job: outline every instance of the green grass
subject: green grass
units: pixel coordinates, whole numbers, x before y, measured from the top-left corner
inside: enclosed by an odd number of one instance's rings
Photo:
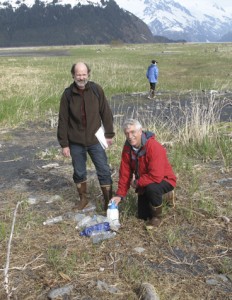
[[[213,97],[209,97],[208,102],[201,106],[197,100],[197,91],[213,89],[223,91],[231,88],[231,74],[232,44],[155,44],[151,45],[124,45],[113,47],[104,45],[98,46],[54,47],[40,49],[68,49],[71,56],[53,57],[0,57],[1,76],[0,105],[0,127],[9,126],[17,126],[29,120],[53,123],[55,128],[60,99],[63,89],[71,83],[70,67],[74,62],[82,60],[88,63],[92,69],[91,79],[101,84],[104,88],[108,98],[118,93],[143,92],[148,91],[148,83],[145,76],[146,69],[153,57],[159,61],[160,76],[157,88],[161,91],[170,91],[170,95],[177,95],[192,90],[192,109],[183,111],[187,121],[181,126],[177,123],[171,127],[150,114],[142,120],[144,128],[155,132],[159,142],[171,142],[172,146],[167,149],[170,161],[178,177],[177,196],[177,205],[175,213],[164,205],[164,224],[155,232],[148,232],[136,221],[137,207],[137,195],[130,189],[125,202],[120,203],[120,221],[123,225],[115,240],[107,241],[98,246],[89,244],[88,239],[83,239],[68,221],[53,227],[43,227],[42,222],[48,217],[43,209],[34,210],[23,200],[17,215],[11,259],[11,266],[18,266],[22,256],[23,266],[27,260],[33,262],[35,257],[39,257],[37,278],[42,278],[41,283],[36,288],[39,292],[51,278],[62,286],[66,280],[82,283],[86,288],[86,280],[90,283],[87,274],[91,273],[101,279],[100,268],[108,272],[107,280],[118,274],[118,281],[125,284],[128,295],[123,299],[133,299],[134,289],[140,282],[153,280],[163,294],[175,298],[172,278],[166,275],[161,277],[152,270],[146,267],[146,262],[153,261],[162,266],[162,262],[173,255],[167,251],[178,247],[182,248],[187,247],[186,240],[194,246],[196,250],[199,246],[198,256],[207,259],[215,256],[215,241],[212,247],[212,253],[202,253],[201,248],[209,249],[208,241],[215,240],[226,250],[230,248],[229,243],[226,238],[226,231],[220,222],[219,216],[231,216],[232,206],[230,201],[223,201],[224,197],[228,197],[223,188],[217,192],[218,187],[212,183],[211,176],[215,176],[213,183],[219,178],[214,173],[213,162],[220,163],[221,178],[228,175],[231,170],[232,156],[231,123],[220,123],[219,117],[221,106]],[[123,145],[125,138],[121,128],[121,117],[115,117],[115,133],[114,144],[107,151],[109,162],[114,171],[118,170]],[[3,217],[0,223],[0,241],[4,243],[9,236],[14,202],[24,199],[16,190],[17,196],[9,194],[7,203],[12,207],[1,211]],[[59,146],[36,152],[36,159],[59,160]],[[68,201],[74,201],[76,194],[75,187],[64,191],[64,199],[58,203],[59,213],[67,210]],[[231,274],[231,258],[222,257],[215,262],[220,273]],[[92,180],[89,185],[91,198],[97,202],[97,209],[101,209],[99,194],[99,186]],[[150,247],[150,251],[142,255],[133,252],[135,246]],[[112,254],[117,252],[120,259],[115,272],[111,263]],[[5,132],[2,141],[13,141],[13,135]],[[204,299],[199,294],[203,289],[196,287],[197,297]],[[188,280],[175,277],[185,286]],[[138,101],[132,104],[136,107],[144,105]],[[115,191],[117,187],[117,178],[113,178]],[[222,236],[220,240],[216,238],[214,231]],[[88,161],[88,168],[93,168],[92,162]],[[53,207],[51,212],[59,214]],[[191,291],[187,291],[190,298]],[[188,234],[183,234],[186,229]]]
[[[198,101],[197,91],[210,89],[227,90],[231,85],[231,71],[229,63],[232,57],[232,44],[172,44],[120,45],[120,47],[107,45],[57,47],[41,47],[40,50],[68,50],[71,55],[56,57],[0,57],[0,64],[2,71],[0,97],[0,126],[11,126],[20,124],[30,120],[49,120],[56,127],[56,117],[58,112],[60,97],[65,87],[72,82],[70,71],[72,64],[78,60],[87,62],[92,70],[90,78],[102,85],[108,98],[115,94],[148,91],[148,82],[145,76],[146,69],[152,58],[158,59],[160,72],[159,82],[157,86],[158,90],[168,91],[181,94],[191,89],[192,101],[192,109],[182,110],[187,122],[181,126],[174,123],[172,127],[149,114],[146,119],[141,120],[145,128],[155,132],[158,140],[162,142],[171,141],[175,145],[168,151],[170,160],[176,172],[181,175],[186,174],[191,177],[194,164],[214,160],[223,159],[225,171],[230,169],[232,162],[231,146],[232,142],[228,134],[231,130],[231,126],[222,126],[219,122],[220,111],[222,106],[213,95],[209,97],[208,102],[203,104]],[[120,118],[115,117],[115,128],[116,134],[113,145],[107,152],[111,166],[117,168],[119,164],[122,147],[125,139],[121,129]],[[36,154],[40,157],[51,159],[57,156],[57,149],[52,149]],[[195,175],[191,178],[192,184],[189,190],[195,189]],[[133,211],[129,201],[128,207],[125,207],[125,211]],[[142,106],[144,104],[139,102],[132,105]],[[134,199],[132,194],[132,204]],[[92,166],[90,161],[88,165]]]
[[[0,222],[0,241],[3,241],[6,237],[6,224],[4,222]]]
[[[72,80],[70,72],[71,65],[77,61],[84,61],[88,63],[92,70],[91,78],[102,85],[105,90],[107,97],[120,93],[148,91],[148,83],[145,75],[147,67],[153,58],[158,59],[160,72],[158,90],[180,91],[216,89],[228,89],[231,85],[231,76],[230,63],[232,56],[232,44],[148,44],[144,45],[123,45],[119,47],[114,47],[107,45],[40,48],[44,50],[63,49],[69,51],[70,56],[32,57],[0,57],[0,65],[2,72],[0,80],[1,87],[0,94],[0,125],[11,124],[17,124],[36,117],[45,118],[47,110],[58,111],[60,97],[64,88],[68,86]]]

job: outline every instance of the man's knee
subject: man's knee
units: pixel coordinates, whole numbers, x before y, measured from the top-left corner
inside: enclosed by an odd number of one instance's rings
[[[161,189],[159,184],[151,184],[147,186],[146,185],[145,191],[146,197],[152,205],[156,207],[161,205],[162,203],[162,197],[163,193],[162,189]]]
[[[151,206],[157,207],[161,205],[162,205],[162,194],[161,196],[152,198],[150,201],[150,203],[153,205]]]
[[[162,189],[160,185],[155,183],[154,183],[147,185],[145,188],[145,193],[148,195],[158,196],[163,194],[163,193]]]

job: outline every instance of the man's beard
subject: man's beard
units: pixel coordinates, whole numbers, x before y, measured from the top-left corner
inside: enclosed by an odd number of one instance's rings
[[[87,85],[88,79],[84,79],[86,80],[75,80],[75,82],[79,88],[85,88],[86,83]]]

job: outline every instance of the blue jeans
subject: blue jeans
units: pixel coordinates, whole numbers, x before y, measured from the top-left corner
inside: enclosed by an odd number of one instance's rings
[[[87,180],[87,170],[86,168],[87,156],[88,153],[96,169],[97,175],[100,185],[112,185],[111,172],[107,160],[106,152],[99,143],[94,145],[89,146],[85,146],[78,144],[74,144],[70,143],[70,153],[72,158],[72,162],[74,170],[73,177],[74,182],[77,183],[83,182]]]

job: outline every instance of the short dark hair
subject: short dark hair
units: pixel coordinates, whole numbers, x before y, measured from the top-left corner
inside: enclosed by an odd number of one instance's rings
[[[159,63],[155,60],[152,60],[152,64]]]
[[[77,64],[76,62],[75,64],[73,64],[71,68],[71,73],[73,77],[75,74],[75,68]],[[83,64],[86,66],[88,73],[88,75],[91,71],[91,70],[88,64],[86,63]]]

